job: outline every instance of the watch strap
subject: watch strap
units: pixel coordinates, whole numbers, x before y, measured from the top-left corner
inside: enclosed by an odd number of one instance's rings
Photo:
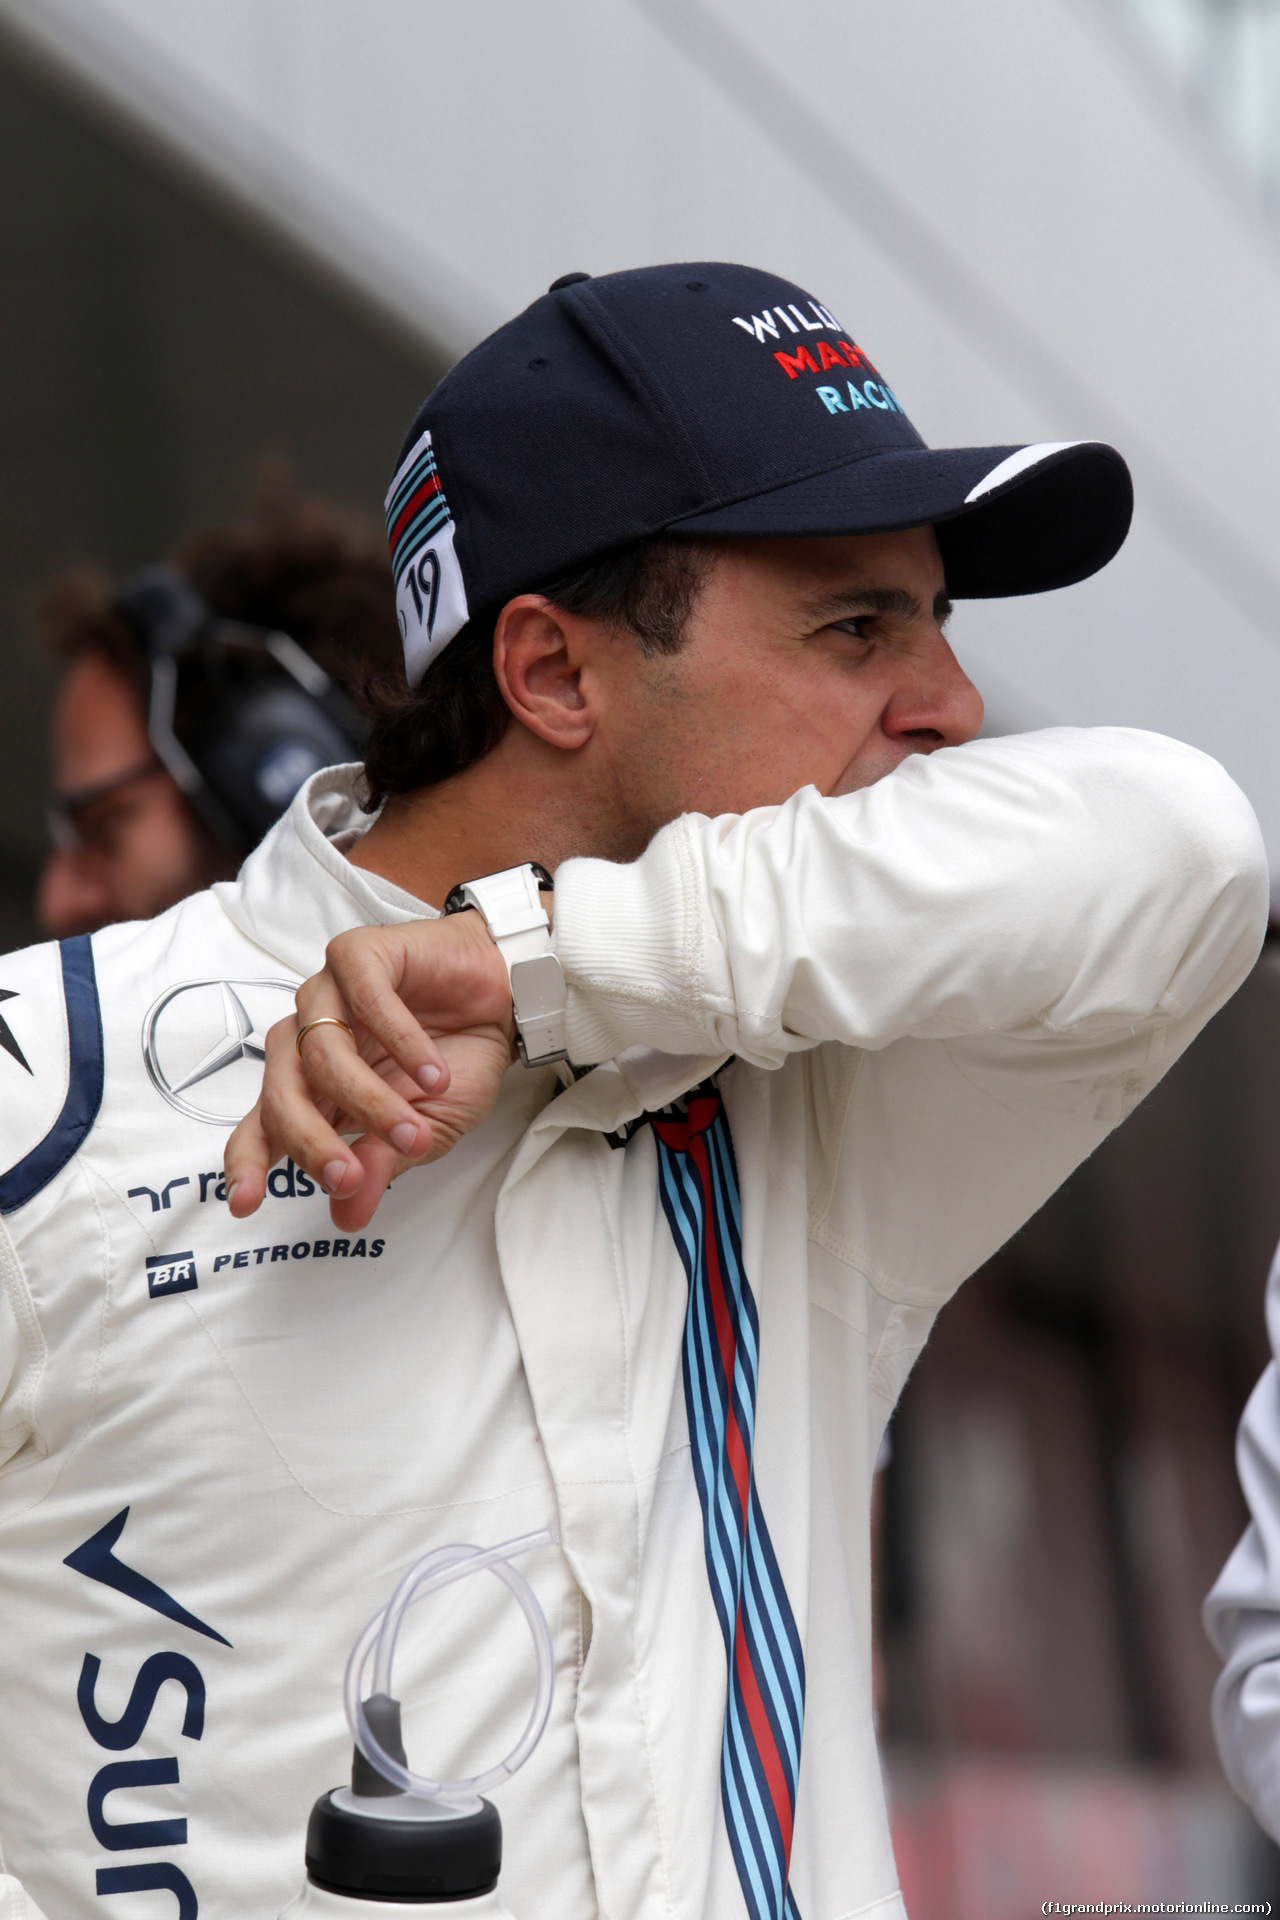
[[[550,922],[540,899],[541,889],[552,890],[552,878],[541,865],[529,863],[461,883],[451,891],[444,905],[445,914],[471,909],[479,910],[508,970],[519,1053],[526,1066],[539,1066],[567,1059],[567,987],[559,960],[551,950]]]

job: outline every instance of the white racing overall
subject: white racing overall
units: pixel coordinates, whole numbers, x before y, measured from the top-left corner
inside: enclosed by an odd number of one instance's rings
[[[351,1642],[411,1561],[435,1543],[488,1544],[553,1525],[563,1541],[521,1563],[550,1619],[558,1669],[552,1720],[533,1761],[497,1798],[506,1836],[502,1897],[522,1920],[743,1920],[744,1898],[721,1799],[727,1655],[712,1596],[681,1369],[689,1283],[660,1200],[653,1114],[717,1071],[741,1182],[741,1255],[759,1313],[754,1478],[803,1654],[806,1693],[789,1883],[802,1920],[901,1915],[871,1715],[868,1514],[873,1465],[889,1413],[941,1305],[1140,1100],[1250,970],[1266,923],[1266,864],[1251,809],[1218,765],[1191,749],[1143,732],[1060,730],[939,750],[860,792],[668,826],[632,866],[572,860],[556,873],[555,946],[568,978],[570,1051],[597,1069],[562,1091],[553,1070],[511,1067],[493,1115],[441,1162],[399,1178],[366,1233],[338,1234],[311,1179],[282,1163],[259,1214],[239,1223],[225,1206],[222,1146],[261,1078],[261,1039],[339,930],[429,911],[348,863],[340,849],[363,827],[352,768],[317,774],[239,875],[154,920],[0,958],[0,1816],[0,1913],[63,1920],[272,1920],[299,1887],[307,1810],[350,1766],[339,1688]],[[440,1775],[473,1773],[509,1747],[529,1708],[528,1634],[502,1587],[481,1577],[425,1604],[406,1631],[398,1670],[410,1757]]]

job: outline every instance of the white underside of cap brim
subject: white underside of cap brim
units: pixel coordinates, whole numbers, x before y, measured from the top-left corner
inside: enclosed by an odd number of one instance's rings
[[[1040,443],[1027,446],[1009,456],[990,471],[966,494],[964,504],[969,505],[1003,486],[1016,477],[1054,455],[1087,442],[1064,442],[1060,443]]]

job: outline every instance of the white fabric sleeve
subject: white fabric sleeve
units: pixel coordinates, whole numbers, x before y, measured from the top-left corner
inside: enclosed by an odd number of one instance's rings
[[[1280,1840],[1280,1372],[1274,1359],[1260,1378],[1242,1417],[1237,1439],[1237,1470],[1252,1520],[1204,1603],[1204,1619],[1208,1634],[1225,1664],[1214,1691],[1212,1713],[1215,1736],[1226,1776],[1271,1836]],[[1280,1253],[1278,1249],[1267,1286],[1267,1318],[1273,1354],[1280,1351]]]
[[[876,1051],[906,1037],[951,1040],[967,1035],[1087,1043],[1213,1010],[1242,980],[1256,956],[1267,919],[1267,869],[1258,827],[1248,802],[1217,763],[1185,745],[1141,731],[1059,729],[915,755],[876,785],[833,799],[806,788],[782,805],[716,819],[687,814],[662,830],[634,864],[572,859],[557,869],[554,942],[567,977],[570,1057],[590,1064],[640,1044],[676,1054],[733,1053],[765,1069],[827,1040]]]
[[[0,1871],[0,1920],[46,1920],[43,1911],[23,1888],[20,1881]]]

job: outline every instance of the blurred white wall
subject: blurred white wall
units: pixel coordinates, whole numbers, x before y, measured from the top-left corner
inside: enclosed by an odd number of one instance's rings
[[[1100,436],[1119,444],[1135,470],[1139,510],[1128,548],[1099,579],[1058,596],[961,608],[954,629],[958,650],[985,688],[996,725],[1119,722],[1176,733],[1220,757],[1254,799],[1280,873],[1280,757],[1272,745],[1280,704],[1280,406],[1272,364],[1280,338],[1280,254],[1274,228],[1144,61],[1104,0],[789,0],[528,0],[172,0],[0,0],[0,17],[160,142],[437,345],[458,352],[569,269],[598,272],[669,257],[747,259],[793,276],[839,313],[891,380],[925,438],[941,444]]]

